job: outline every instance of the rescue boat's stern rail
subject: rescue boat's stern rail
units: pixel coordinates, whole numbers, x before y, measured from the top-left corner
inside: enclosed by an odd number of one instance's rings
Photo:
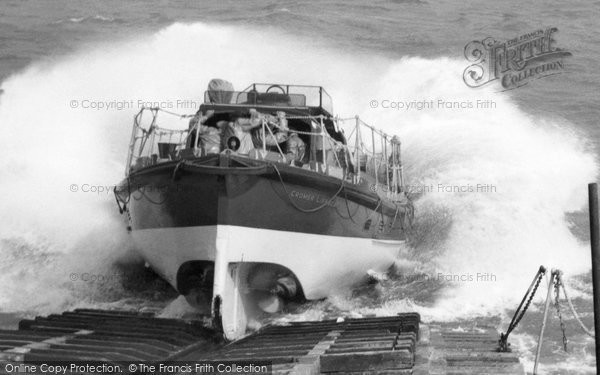
[[[255,83],[247,91],[239,92],[218,91],[219,98],[215,97],[215,91],[206,91],[207,103],[194,115],[181,115],[157,108],[144,108],[135,116],[129,148],[126,175],[141,169],[163,163],[206,156],[225,152],[271,163],[283,163],[341,179],[350,184],[369,184],[372,190],[392,200],[405,200],[405,190],[399,139],[383,132],[367,124],[358,117],[346,118],[333,117],[322,107],[329,97],[322,88],[280,85],[272,85],[264,92],[256,91],[263,86]],[[299,111],[295,104],[306,104],[307,95],[293,93],[291,89],[299,87],[306,90],[317,90],[318,103],[318,107],[303,107],[321,110],[319,115],[309,114],[316,111]],[[284,96],[289,102],[277,102]],[[282,92],[272,93],[273,86]],[[220,103],[213,103],[217,99]],[[236,104],[222,104],[228,102]]]

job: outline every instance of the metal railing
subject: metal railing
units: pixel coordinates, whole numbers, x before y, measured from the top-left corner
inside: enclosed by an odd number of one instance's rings
[[[310,131],[302,131],[295,129],[289,129],[269,120],[269,116],[265,115],[260,120],[260,124],[252,131],[261,133],[259,137],[253,137],[254,149],[250,153],[241,155],[251,158],[276,163],[289,164],[341,179],[353,184],[369,184],[372,190],[394,199],[405,192],[400,144],[398,138],[385,133],[361,120],[358,116],[344,119],[336,117],[316,116],[286,116],[285,120],[300,120],[310,125]],[[181,115],[155,108],[143,108],[134,118],[134,122],[129,149],[126,174],[148,166],[181,159],[199,157],[207,155],[207,150],[202,145],[205,135],[201,133],[202,121],[198,115]],[[302,160],[297,160],[299,155],[291,153],[285,142],[268,145],[267,138],[276,139],[277,132],[295,133],[310,141],[302,154]],[[161,112],[180,125],[177,130],[161,126]],[[219,152],[237,153],[227,148],[227,142],[223,142],[223,136],[220,132],[221,145]],[[335,140],[327,130],[326,121],[334,126],[337,138],[345,141]],[[147,126],[143,124],[146,114],[151,114]],[[347,129],[349,134],[345,135]]]
[[[264,93],[283,94],[288,95],[293,98],[296,97],[303,97],[304,106],[319,107],[324,110],[329,114],[333,114],[333,104],[331,97],[324,88],[320,86],[302,85],[274,84],[272,83],[253,83],[244,90],[245,93]]]

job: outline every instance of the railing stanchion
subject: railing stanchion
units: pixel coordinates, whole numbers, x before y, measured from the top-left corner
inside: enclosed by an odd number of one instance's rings
[[[139,122],[141,118],[143,109],[134,116],[134,125],[132,129],[132,133],[131,135],[129,147],[129,151],[127,159],[125,175],[128,177],[131,166],[133,159],[133,155],[135,150],[135,146],[137,138],[137,131],[139,127]]]
[[[267,154],[266,147],[266,132],[265,130],[266,122],[264,118],[261,120],[262,124],[262,156],[263,160],[265,158]]]
[[[320,119],[321,131],[322,151],[322,160],[324,167],[324,173],[328,175],[329,173],[329,168],[326,157],[326,152],[325,139],[326,133],[325,126],[323,121],[323,117],[321,114]]]
[[[356,171],[356,184],[360,183],[361,176],[360,155],[360,146],[359,148],[361,136],[360,135],[360,120],[358,116],[355,116],[356,123],[355,126],[356,135],[355,144],[355,148],[356,166],[357,170]]]
[[[389,169],[389,161],[388,152],[387,148],[388,148],[387,136],[385,135],[383,136],[384,142],[384,161],[386,168],[386,174],[387,194],[386,194],[389,198],[390,194],[390,190]]]

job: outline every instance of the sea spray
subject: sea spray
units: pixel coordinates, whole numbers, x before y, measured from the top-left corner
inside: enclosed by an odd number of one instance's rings
[[[239,91],[254,81],[322,85],[333,95],[335,112],[343,116],[361,115],[366,121],[400,137],[409,186],[432,186],[432,191],[413,194],[417,217],[408,242],[411,247],[401,272],[419,274],[430,279],[413,284],[417,288],[425,284],[431,296],[412,301],[414,294],[393,284],[381,290],[378,301],[333,296],[333,303],[350,310],[388,314],[414,308],[435,319],[498,311],[498,307],[515,302],[540,264],[560,267],[569,274],[588,270],[587,253],[569,231],[563,214],[582,208],[585,184],[595,178],[596,166],[592,155],[570,125],[547,118],[532,118],[510,99],[510,93],[499,93],[490,88],[469,89],[461,79],[464,62],[447,58],[429,59],[409,57],[398,60],[339,51],[334,47],[316,47],[309,41],[288,35],[246,28],[198,24],[175,24],[155,34],[89,48],[58,60],[39,62],[2,83],[3,95],[0,104],[0,153],[2,232],[4,241],[23,241],[24,247],[39,247],[46,260],[38,262],[38,269],[66,269],[53,253],[66,255],[72,266],[89,264],[89,255],[112,251],[117,255],[128,243],[108,247],[103,245],[116,227],[124,227],[110,195],[81,192],[82,185],[110,186],[122,178],[132,118],[141,102],[171,103],[169,110],[185,114],[194,113],[209,79],[216,77],[231,80]],[[17,298],[13,292],[16,274],[11,271],[1,276],[3,309],[35,309],[43,299],[54,300],[62,293],[64,303],[54,306],[55,311],[75,305],[78,295],[55,279],[30,278],[28,288],[39,297],[35,302]],[[400,111],[371,104],[385,100],[396,102],[422,100],[447,103],[494,101],[494,108],[442,106]],[[490,192],[448,191],[436,187],[441,186],[493,185],[496,189]],[[491,273],[496,277],[493,282],[460,281],[463,274]],[[28,260],[8,257],[9,245],[2,243],[0,250],[13,268],[28,267]],[[83,104],[98,103],[133,103],[106,109]],[[458,282],[436,279],[437,275],[459,275]],[[81,240],[88,237],[92,251],[80,248]],[[114,257],[98,257],[98,264],[115,262]],[[23,258],[39,256],[23,251]]]

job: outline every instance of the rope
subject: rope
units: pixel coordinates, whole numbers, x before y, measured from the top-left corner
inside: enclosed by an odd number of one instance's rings
[[[347,159],[347,155],[351,154],[350,146],[334,139],[327,132],[322,120],[334,120],[340,122],[355,120],[357,125],[353,127],[350,137],[355,133],[360,134],[360,125],[370,129],[372,133],[380,136],[386,147],[386,151],[382,150],[380,154],[376,153],[375,146],[371,151],[360,138],[354,146],[356,156],[363,154],[372,160],[375,178],[378,181],[378,169],[385,164],[388,190],[391,190],[389,175],[390,164],[387,158],[387,142],[391,137],[385,133],[367,124],[357,116],[350,118],[343,118],[320,115],[315,116],[309,115],[299,116],[286,116],[287,119],[308,119],[316,123],[320,121],[320,133],[292,130],[298,134],[317,138],[322,137],[327,139],[329,150],[333,150],[334,162],[341,167],[341,160],[338,154],[339,150],[344,150],[344,159],[349,168],[352,162]],[[186,143],[191,134],[190,129],[184,130],[169,129],[158,126],[157,121],[158,112],[163,112],[181,119],[196,118],[197,114],[189,115],[181,114],[157,107],[143,107],[135,117],[135,129],[141,131],[142,136],[134,135],[134,146],[141,140],[138,146],[139,152],[138,159],[146,149],[146,143],[150,142],[150,154],[154,151],[156,136],[161,140],[163,136],[168,136],[170,141],[175,134],[182,140],[186,134],[185,141],[180,141],[177,147],[183,147]],[[140,126],[141,118],[144,111],[150,111],[152,115],[152,122],[148,130]],[[283,131],[291,131],[287,129],[283,129],[277,122],[269,121],[273,129],[263,125],[273,138],[274,128]],[[198,140],[206,139],[206,135],[199,133],[198,128],[199,120],[194,126],[196,141],[193,148],[197,147]],[[360,161],[354,166],[356,175],[361,175]],[[280,146],[276,144],[277,150],[285,161],[287,156],[283,152]],[[139,189],[142,196],[149,198],[143,188]],[[172,177],[176,177],[179,166],[178,164]],[[337,194],[343,191],[344,180]],[[322,206],[330,204],[336,195]],[[323,150],[327,149],[326,143],[323,141]],[[282,179],[277,168],[275,168],[282,183]],[[328,166],[327,160],[323,160],[324,165]],[[135,196],[133,198],[137,200],[142,199]],[[347,210],[351,218],[349,207]],[[295,208],[303,210],[300,206]],[[262,120],[267,122],[267,117]],[[162,204],[157,202],[151,203]]]
[[[582,322],[574,308],[572,302],[568,296],[562,278],[562,271],[554,269],[556,270],[552,270],[551,277],[548,283],[548,292],[545,304],[544,314],[540,332],[534,365],[533,374],[536,375],[539,362],[541,356],[541,352],[543,341],[543,336],[547,318],[547,312],[550,302],[552,290],[552,286],[554,288],[555,296],[555,304],[563,336],[563,347],[566,353],[568,342],[565,331],[565,326],[562,318],[562,314],[560,308],[560,303],[559,299],[561,286],[572,313],[581,327],[589,336],[593,337],[595,336]]]
[[[382,201],[380,197],[378,200],[378,203],[375,209],[369,216],[367,219],[367,221],[372,219],[375,214],[376,214],[379,209],[380,205],[381,207]],[[383,214],[383,209],[382,211],[382,216]]]
[[[161,111],[171,115],[176,116],[182,118],[192,118],[196,116],[197,115],[193,114],[184,115],[166,110],[159,107],[143,107],[142,110],[146,109],[148,110],[157,111]]]
[[[359,212],[359,208],[357,205],[357,209],[355,213],[353,214],[351,214],[348,203],[347,193],[345,189],[344,190],[344,196],[346,209],[348,214],[348,218],[350,219],[352,223],[357,224],[358,224],[354,219],[354,215]],[[344,216],[339,215],[342,217]]]
[[[562,271],[553,268],[548,284],[548,288],[540,331],[538,340],[536,353],[534,362],[533,375],[536,375],[541,355],[544,334],[548,315],[548,311],[552,297],[553,289],[555,293],[555,299],[554,303],[560,323],[560,327],[562,331],[563,347],[566,353],[568,341],[566,336],[565,325],[562,316],[559,297],[561,287],[571,311],[576,320],[579,324],[583,331],[591,337],[596,337],[582,322],[573,305],[571,300],[568,296],[562,277]],[[531,284],[513,317],[506,334],[502,334],[499,342],[500,346],[499,351],[510,351],[509,345],[506,341],[510,333],[517,325],[523,316],[529,305],[546,271],[545,267],[541,266]],[[529,294],[529,298],[522,312],[519,312]]]
[[[330,116],[319,115],[317,116],[305,115],[307,116],[299,116],[301,115],[292,116],[286,115],[285,118],[288,119],[323,119],[334,120],[334,117]]]
[[[356,117],[357,116],[352,116],[354,117],[340,118],[338,116],[337,120],[342,122],[351,121],[355,121]]]
[[[587,335],[593,338],[595,338],[595,334],[583,324],[583,323],[575,309],[572,302],[567,293],[564,283],[562,282],[562,278],[560,274],[557,279],[560,281],[560,285],[562,288],[564,296],[567,301],[570,308],[571,312],[582,329]]]
[[[148,186],[142,186],[144,187],[140,187],[136,190],[140,192],[142,196],[139,197],[139,199],[134,196],[133,198],[137,201],[141,200],[142,198],[146,198],[150,203],[157,205],[161,205],[165,203],[168,198],[169,197],[165,194],[162,200],[163,201],[155,201],[151,199],[145,191],[147,187]],[[156,189],[154,187],[150,186],[150,190]],[[133,196],[133,192],[132,195]]]
[[[277,174],[288,199],[289,203],[294,207],[300,211],[306,213],[313,213],[318,211],[332,203],[337,196],[341,193],[345,186],[344,179],[342,181],[339,188],[335,194],[328,200],[321,205],[315,208],[311,209],[305,209],[299,206],[292,200],[289,192],[288,191],[278,168],[274,163],[272,165]]]
[[[393,221],[392,222],[390,225],[390,230],[392,229],[394,224],[395,224],[399,211],[399,208],[397,204],[396,206],[396,210]]]

